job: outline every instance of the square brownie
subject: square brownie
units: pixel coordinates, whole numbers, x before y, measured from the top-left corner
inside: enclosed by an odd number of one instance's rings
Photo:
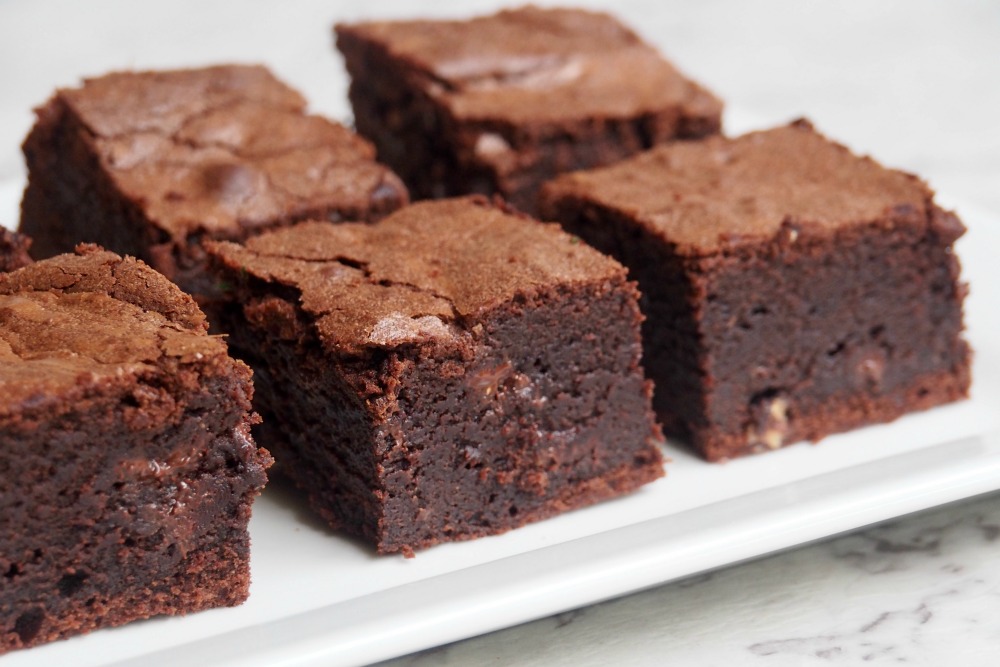
[[[206,334],[205,318],[191,298],[140,261],[82,245],[77,253],[58,256],[0,276],[0,595],[0,653],[160,614],[178,614],[244,602],[249,582],[247,525],[253,501],[265,484],[270,457],[250,437],[252,388],[248,366],[229,357],[224,340]]]
[[[642,375],[637,291],[621,265],[558,229],[512,213],[479,197],[412,204],[373,225],[309,222],[249,239],[244,247],[233,243],[206,244],[234,292],[228,318],[223,321],[235,349],[254,366],[260,409],[276,435],[268,441],[286,474],[307,494],[312,505],[330,524],[372,542],[380,553],[413,551],[436,543],[494,534],[571,509],[626,493],[663,475],[661,456],[655,442],[661,437],[651,409],[651,385]]]
[[[12,271],[27,265],[32,261],[28,253],[31,243],[31,239],[25,235],[14,232],[0,226],[0,272]]]
[[[242,239],[251,234],[304,219],[375,220],[405,203],[409,197],[398,178],[374,159],[374,148],[346,128],[319,116],[305,114],[305,99],[260,66],[218,66],[201,69],[151,72],[121,72],[86,80],[80,88],[59,90],[36,112],[38,120],[23,145],[29,180],[22,205],[21,230],[34,237],[36,258],[71,250],[77,242],[97,242],[114,251],[137,256],[190,292],[200,294],[209,288],[203,282],[201,239]]]
[[[959,282],[960,265],[951,248],[965,230],[958,218],[934,204],[932,191],[915,176],[888,169],[821,136],[804,120],[788,126],[729,139],[719,137],[658,148],[614,166],[562,177],[547,185],[541,197],[543,214],[626,264],[643,292],[645,365],[656,386],[654,404],[667,434],[689,440],[710,460],[719,460],[879,422],[967,396],[970,380],[970,350],[962,336],[965,286]]]
[[[336,25],[336,40],[352,79],[349,93],[358,131],[377,145],[379,158],[399,173],[418,199],[471,193],[500,194],[523,211],[534,212],[539,184],[559,173],[607,164],[671,139],[699,137],[719,131],[722,102],[680,73],[631,30],[607,14],[573,9],[545,9],[528,6],[466,21],[417,20]]]

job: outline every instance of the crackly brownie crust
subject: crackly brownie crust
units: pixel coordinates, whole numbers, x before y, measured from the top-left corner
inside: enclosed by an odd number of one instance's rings
[[[23,145],[30,178],[22,205],[21,230],[36,238],[35,255],[41,257],[70,250],[78,241],[98,242],[115,251],[140,257],[190,292],[201,293],[202,239],[242,239],[253,233],[308,218],[334,220],[374,220],[406,203],[408,195],[397,177],[374,160],[374,148],[347,129],[322,117],[305,114],[305,99],[258,66],[219,66],[201,69],[154,72],[120,72],[86,80],[80,88],[58,90],[37,112],[37,122]]]
[[[804,121],[734,139],[719,138],[656,149],[611,168],[566,176],[547,186],[542,196],[543,216],[562,221],[565,227],[627,264],[643,291],[645,365],[656,385],[654,403],[667,434],[689,440],[711,460],[722,459],[897,418],[902,414],[966,397],[970,380],[970,351],[961,334],[965,286],[959,282],[960,265],[951,248],[964,229],[958,219],[935,205],[932,192],[916,177],[885,168],[821,137]]]
[[[31,243],[31,239],[24,235],[0,227],[0,272],[12,271],[31,263],[31,259],[28,253]]]
[[[0,504],[0,653],[160,614],[181,614],[211,607],[240,604],[247,596],[249,580],[249,541],[247,526],[253,500],[265,484],[270,455],[256,447],[250,435],[252,386],[248,367],[228,356],[225,342],[206,334],[205,318],[190,297],[142,262],[81,245],[76,255],[61,255],[0,277]]]
[[[210,244],[235,297],[226,323],[234,348],[254,365],[261,408],[285,439],[271,442],[284,471],[309,495],[312,506],[332,524],[374,543],[380,552],[408,552],[437,543],[498,533],[554,514],[625,493],[662,475],[661,456],[653,442],[659,435],[650,406],[651,389],[640,368],[637,294],[621,266],[552,227],[510,214],[481,199],[462,199],[412,205],[371,226],[306,223],[249,240],[246,245]]]
[[[684,76],[632,31],[607,14],[579,10],[524,7],[466,21],[395,21],[336,26],[337,43],[352,79],[349,93],[358,131],[377,145],[379,157],[404,178],[416,198],[439,197],[473,192],[501,194],[520,209],[533,212],[538,185],[561,172],[607,164],[667,140],[703,136],[720,130],[721,102]]]

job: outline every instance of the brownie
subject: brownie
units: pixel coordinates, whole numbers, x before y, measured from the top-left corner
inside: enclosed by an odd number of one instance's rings
[[[159,614],[180,614],[244,601],[249,583],[247,524],[253,500],[265,484],[270,455],[255,446],[250,434],[252,385],[248,366],[229,357],[224,340],[207,335],[204,316],[190,297],[142,262],[83,245],[74,254],[60,255],[0,277],[0,653]]]
[[[906,413],[967,397],[970,380],[970,349],[961,337],[966,286],[959,282],[960,266],[952,245],[965,232],[960,220],[934,203],[932,191],[918,177],[885,168],[821,136],[804,120],[787,126],[730,139],[718,137],[658,148],[611,167],[561,177],[546,186],[541,197],[543,215],[626,263],[643,293],[645,365],[657,388],[654,403],[667,435],[689,440],[710,460],[719,460],[894,419]]]
[[[607,14],[573,9],[544,9],[530,6],[464,21],[418,20],[336,25],[336,38],[352,80],[349,93],[358,131],[377,145],[379,158],[398,172],[418,199],[469,193],[501,194],[519,209],[534,211],[539,184],[561,172],[607,164],[668,140],[703,136],[720,130],[721,101],[684,76],[626,26]]]
[[[32,261],[28,253],[31,243],[31,239],[25,235],[10,231],[0,225],[0,272],[12,271],[27,265]]]
[[[242,239],[251,234],[307,218],[374,220],[405,203],[409,197],[398,178],[375,160],[373,147],[346,128],[319,116],[305,114],[305,99],[260,66],[219,66],[193,70],[115,73],[85,81],[80,88],[59,90],[37,111],[37,122],[22,146],[30,175],[22,206],[21,230],[34,237],[37,258],[71,250],[78,241],[97,242],[117,252],[139,257],[192,293],[203,293],[201,239]]]
[[[381,553],[413,551],[436,543],[496,534],[555,514],[629,492],[663,475],[649,382],[643,378],[637,292],[623,267],[558,229],[512,213],[480,197],[415,203],[372,225],[311,222],[248,239],[245,246],[229,243],[208,244],[234,294],[227,324],[233,346],[254,365],[261,411],[280,436],[268,441],[286,474],[307,494],[312,507],[332,525],[374,544]]]

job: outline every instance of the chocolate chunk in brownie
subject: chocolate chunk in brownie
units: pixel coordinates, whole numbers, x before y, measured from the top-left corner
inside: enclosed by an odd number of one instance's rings
[[[731,139],[715,138],[658,148],[614,166],[560,177],[541,193],[543,217],[560,220],[567,229],[626,263],[644,295],[645,365],[656,385],[655,406],[668,435],[689,439],[711,460],[722,459],[897,418],[902,414],[966,397],[970,381],[970,350],[961,336],[965,286],[959,282],[960,265],[951,248],[964,229],[958,218],[934,204],[932,191],[915,176],[888,169],[821,136],[803,120],[788,126]]]
[[[22,206],[21,230],[35,237],[36,257],[71,250],[78,241],[98,242],[112,250],[138,256],[190,292],[201,294],[210,287],[203,282],[201,239],[242,239],[254,233],[305,219],[373,221],[405,203],[409,197],[398,178],[374,159],[374,148],[345,127],[318,116],[305,114],[303,98],[260,66],[219,66],[193,70],[115,73],[85,81],[80,88],[59,90],[37,113],[37,122],[23,145],[30,178]]]
[[[424,198],[469,193],[499,193],[523,211],[534,211],[539,184],[561,172],[608,164],[667,140],[705,136],[720,130],[721,102],[682,74],[628,28],[609,15],[575,9],[544,9],[528,6],[466,21],[418,20],[336,25],[337,43],[352,79],[350,93],[358,131],[376,144],[379,157],[404,178],[415,197]]]
[[[411,204],[374,225],[309,222],[249,239],[244,247],[233,243],[206,244],[234,292],[226,325],[234,348],[255,367],[259,404],[278,439],[268,441],[283,469],[308,496],[313,508],[333,525],[375,544],[379,552],[409,552],[435,543],[489,535],[631,491],[663,475],[649,385],[642,375],[637,292],[622,266],[558,229],[508,212],[479,198]]]
[[[249,588],[247,524],[253,500],[265,484],[270,455],[256,447],[248,430],[252,422],[250,369],[229,356],[223,339],[207,335],[204,316],[190,297],[142,262],[83,245],[76,254],[61,255],[0,276],[0,653],[160,614],[178,614],[244,602]]]
[[[14,232],[0,226],[0,272],[12,271],[30,264],[32,260],[28,253],[31,243],[31,239],[25,235]]]

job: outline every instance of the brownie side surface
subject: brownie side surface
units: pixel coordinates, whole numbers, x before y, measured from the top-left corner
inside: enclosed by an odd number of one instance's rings
[[[504,212],[482,200],[464,198],[410,206],[372,226],[307,223],[248,241],[247,245],[210,244],[235,292],[229,324],[232,344],[256,367],[261,410],[281,423],[284,439],[272,442],[284,471],[307,493],[314,508],[333,525],[372,541],[380,552],[409,552],[435,543],[498,533],[553,514],[625,493],[663,474],[650,403],[651,388],[641,372],[636,292],[621,266],[555,229]]]
[[[350,95],[358,131],[376,144],[380,158],[399,172],[417,197],[439,197],[472,192],[499,193],[523,210],[534,211],[537,188],[545,180],[561,172],[607,164],[670,139],[703,136],[720,130],[721,102],[685,77],[629,29],[607,14],[579,10],[524,7],[466,21],[398,21],[336,26],[337,41],[352,79]]]
[[[30,178],[22,204],[21,229],[35,237],[37,257],[68,250],[79,241],[97,241],[117,251],[136,255],[192,292],[198,289],[203,257],[201,238],[241,239],[253,233],[303,219],[374,220],[405,203],[408,196],[399,178],[375,161],[373,148],[346,128],[318,116],[305,114],[303,98],[259,66],[220,66],[194,70],[115,73],[85,81],[80,88],[59,90],[36,112],[37,120],[23,147]]]
[[[667,434],[692,442],[708,459],[717,460],[895,419],[903,414],[966,397],[970,381],[970,351],[962,336],[962,304],[966,291],[952,246],[965,229],[956,217],[934,205],[932,192],[917,178],[887,169],[821,137],[805,122],[732,140],[713,139],[654,151],[606,170],[568,176],[546,187],[542,212],[629,266],[643,293],[645,365],[657,387],[654,403]]]
[[[204,317],[191,298],[141,262],[85,246],[75,255],[61,255],[0,277],[0,537],[0,653],[160,614],[179,614],[243,602],[249,586],[249,539],[247,527],[253,500],[265,484],[270,455],[256,447],[250,435],[252,386],[248,367],[228,356],[224,341],[206,334]]]

